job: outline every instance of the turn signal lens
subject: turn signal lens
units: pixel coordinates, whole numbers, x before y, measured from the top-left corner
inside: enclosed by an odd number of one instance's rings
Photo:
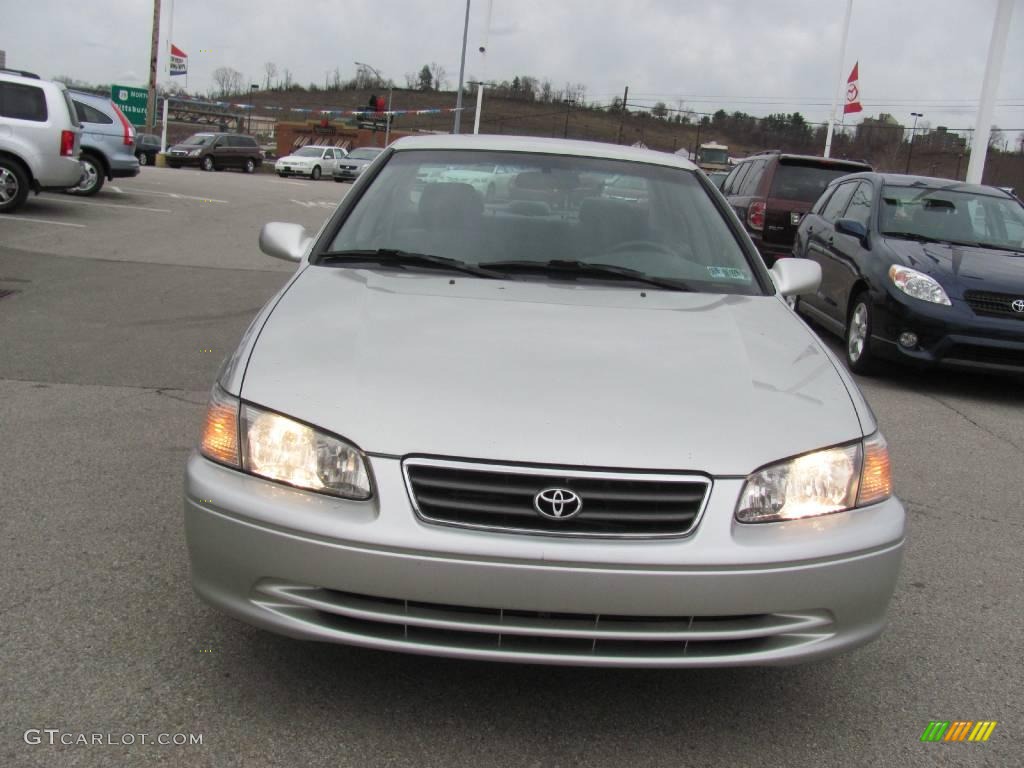
[[[856,506],[863,506],[883,501],[892,495],[892,483],[890,459],[887,444],[880,432],[864,440],[864,462],[858,498]]]
[[[208,405],[200,448],[200,452],[209,459],[236,467],[240,466],[238,446],[238,421],[239,409],[238,400],[225,393],[219,386],[215,386]]]

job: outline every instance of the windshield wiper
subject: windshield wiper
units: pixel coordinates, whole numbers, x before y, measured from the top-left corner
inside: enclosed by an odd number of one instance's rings
[[[317,259],[316,264],[375,264],[404,268],[408,266],[434,268],[463,273],[496,280],[499,276],[489,271],[456,259],[428,254],[404,251],[398,249],[382,248],[380,249],[358,249],[328,252],[320,255]]]
[[[591,277],[633,281],[677,291],[692,291],[693,289],[684,283],[673,279],[652,277],[640,271],[618,266],[570,260],[556,260],[542,262],[523,260],[517,260],[486,262],[480,264],[481,268],[508,273],[513,272],[534,272],[544,274]]]

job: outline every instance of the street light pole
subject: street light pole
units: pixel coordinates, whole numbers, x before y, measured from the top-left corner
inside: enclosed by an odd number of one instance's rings
[[[389,90],[387,109],[388,114],[385,117],[386,130],[385,131],[385,147],[388,145],[389,141],[392,106],[393,88],[393,81],[388,80]],[[378,70],[367,63],[356,61],[355,64],[369,69],[374,72],[379,82],[383,82],[384,78]]]
[[[568,134],[569,119],[570,115],[571,107],[575,102],[575,99],[565,99],[564,102],[567,107],[564,130],[563,134],[563,138],[567,138]]]
[[[911,162],[917,121],[919,117],[925,116],[922,113],[912,112],[911,115],[914,119],[909,147],[908,151],[908,155],[905,172],[906,174],[910,173]]]
[[[453,133],[459,135],[461,127],[461,119],[463,103],[463,93],[466,51],[471,0],[466,0],[466,9],[462,45],[456,108]]]

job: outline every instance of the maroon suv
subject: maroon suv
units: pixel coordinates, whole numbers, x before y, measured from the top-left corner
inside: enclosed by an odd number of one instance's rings
[[[868,163],[811,156],[784,154],[778,151],[766,151],[743,159],[736,165],[722,184],[721,190],[747,228],[748,232],[769,267],[781,256],[791,256],[796,231],[801,219],[832,180],[844,175],[873,170]]]

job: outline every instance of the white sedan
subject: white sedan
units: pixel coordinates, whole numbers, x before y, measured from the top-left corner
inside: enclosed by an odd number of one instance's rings
[[[343,149],[338,147],[316,146],[305,146],[293,153],[277,160],[275,164],[275,172],[282,177],[293,175],[309,176],[312,180],[319,180],[322,175],[332,175],[336,169],[338,162],[346,157],[348,153]]]

